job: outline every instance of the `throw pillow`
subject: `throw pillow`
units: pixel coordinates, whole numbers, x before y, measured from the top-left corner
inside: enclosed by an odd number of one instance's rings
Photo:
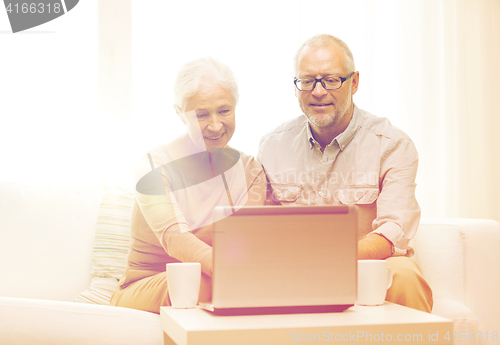
[[[91,274],[92,278],[89,288],[80,294],[75,300],[77,302],[109,305],[111,296],[118,284],[119,279],[124,275],[127,262],[127,256],[130,239],[130,223],[131,209],[133,201],[133,192],[119,187],[112,187],[106,186],[106,193],[100,205],[97,222]]]

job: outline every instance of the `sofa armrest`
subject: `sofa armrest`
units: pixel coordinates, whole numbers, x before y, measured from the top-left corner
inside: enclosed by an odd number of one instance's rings
[[[424,276],[430,284],[435,299],[440,298],[456,300],[470,308],[479,321],[479,330],[484,336],[487,331],[490,338],[495,331],[498,337],[500,321],[500,297],[498,293],[500,289],[500,271],[497,266],[500,265],[500,223],[493,220],[443,218],[445,219],[431,219],[422,221],[418,231],[410,245],[415,249],[414,259],[420,266]]]

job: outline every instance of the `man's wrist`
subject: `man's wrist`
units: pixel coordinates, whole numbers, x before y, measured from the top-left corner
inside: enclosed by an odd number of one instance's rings
[[[391,252],[391,256],[393,256],[395,252],[395,248],[394,244],[381,233],[377,232],[372,232],[367,235],[376,235],[383,238],[384,239],[390,244]]]
[[[370,233],[365,237],[358,242],[358,259],[362,260],[365,259],[385,259],[391,256],[393,248],[393,244],[383,236],[376,233]],[[377,234],[379,236],[373,236]]]

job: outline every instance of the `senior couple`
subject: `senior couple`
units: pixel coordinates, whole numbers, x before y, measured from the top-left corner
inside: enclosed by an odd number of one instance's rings
[[[294,59],[296,96],[304,114],[288,121],[266,135],[261,140],[257,159],[240,152],[230,149],[221,155],[221,149],[226,148],[235,131],[235,112],[238,99],[238,90],[233,74],[226,65],[209,58],[195,60],[184,65],[177,77],[174,88],[176,112],[187,127],[187,133],[171,142],[150,151],[138,165],[136,176],[138,181],[152,171],[161,171],[165,192],[149,193],[137,189],[132,210],[131,239],[127,269],[111,299],[111,304],[158,313],[161,306],[170,305],[164,265],[170,262],[200,262],[203,274],[201,294],[208,293],[209,278],[212,274],[212,211],[216,205],[228,205],[235,209],[244,205],[294,205],[354,204],[359,206],[358,225],[358,259],[386,259],[393,272],[393,283],[386,296],[387,301],[430,312],[432,308],[432,293],[419,268],[409,257],[413,254],[408,244],[419,224],[420,209],[415,197],[415,181],[419,154],[410,138],[384,118],[378,117],[356,107],[352,100],[359,87],[359,73],[355,69],[352,53],[343,41],[331,35],[322,34],[309,38],[298,50]]]

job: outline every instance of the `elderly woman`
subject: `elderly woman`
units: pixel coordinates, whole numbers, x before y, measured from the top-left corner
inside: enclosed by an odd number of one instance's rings
[[[204,58],[187,63],[179,72],[174,87],[176,112],[187,127],[187,133],[169,143],[148,152],[136,169],[137,188],[132,210],[131,239],[127,269],[111,299],[111,304],[158,313],[161,306],[170,305],[165,270],[166,262],[200,262],[202,271],[202,281],[201,296],[209,294],[209,286],[212,273],[212,224],[218,219],[212,219],[212,212],[215,206],[228,206],[233,212],[243,205],[263,205],[265,200],[266,180],[262,167],[254,158],[232,149],[227,146],[235,130],[235,110],[238,99],[238,91],[234,76],[227,66],[211,58]]]

